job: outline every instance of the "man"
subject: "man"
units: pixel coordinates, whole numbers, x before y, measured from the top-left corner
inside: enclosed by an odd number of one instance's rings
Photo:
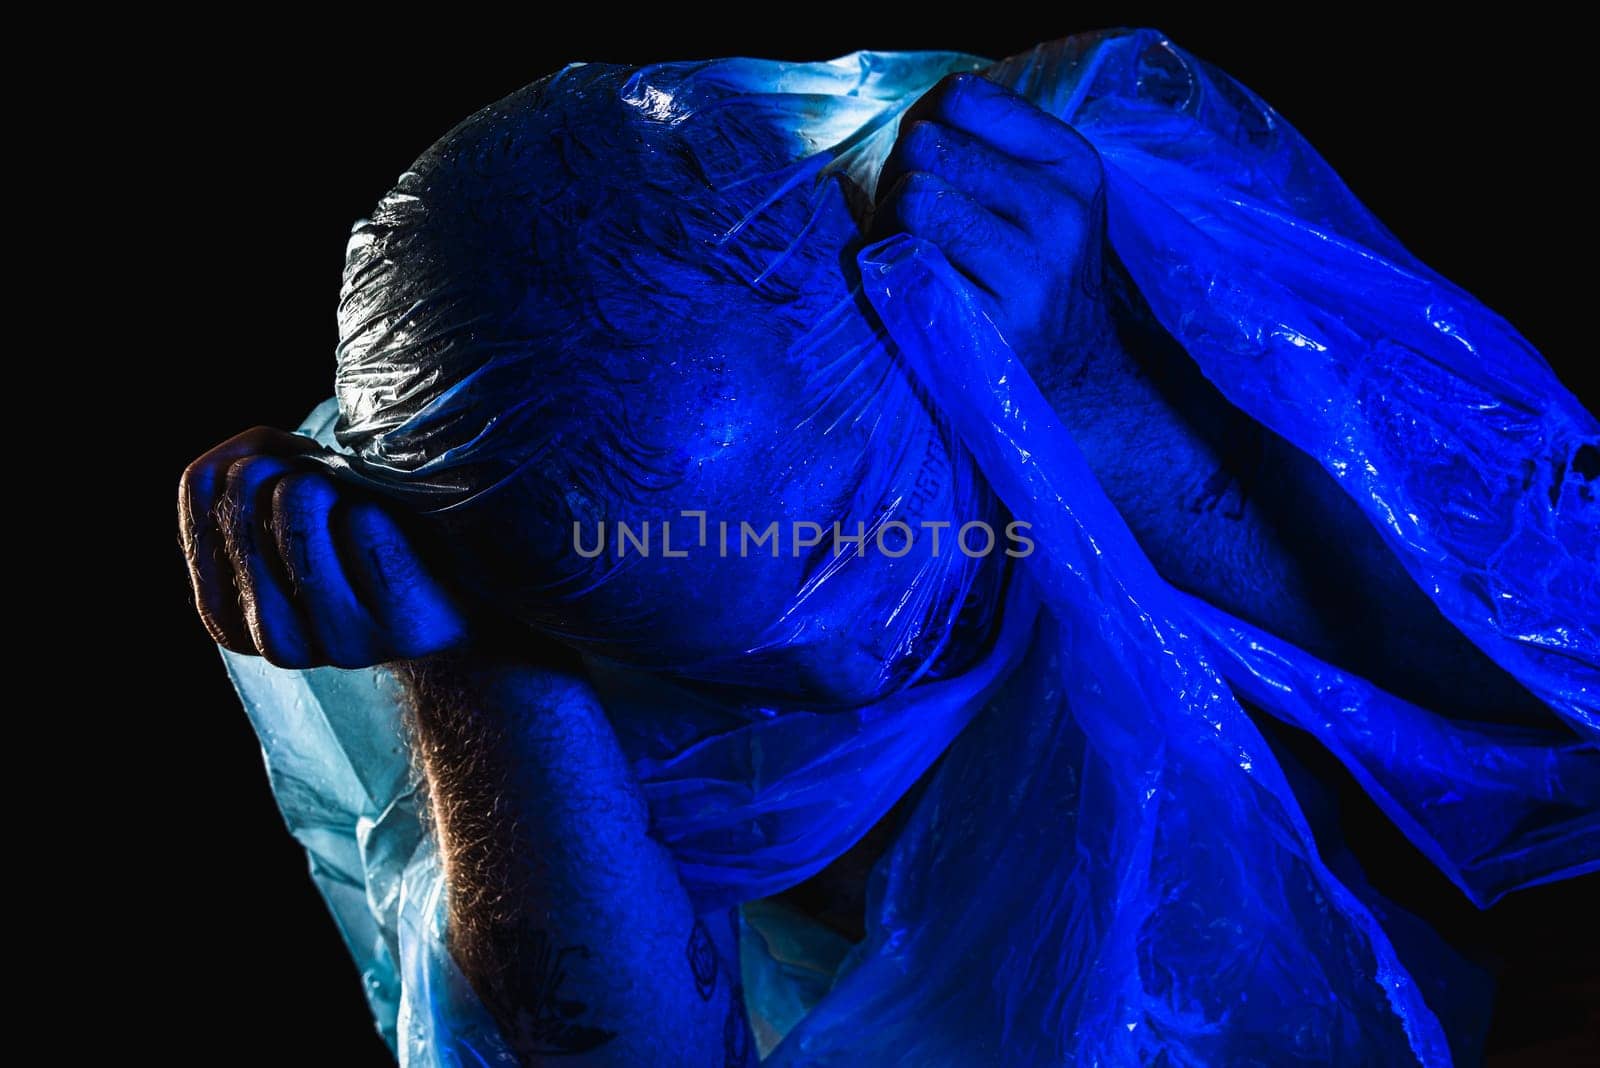
[[[905,113],[875,186],[810,164],[773,96],[722,96],[724,73],[696,83],[692,69],[573,67],[474,116],[428,152],[352,238],[341,305],[341,458],[297,436],[259,428],[217,446],[184,473],[179,510],[200,616],[221,646],[288,668],[391,666],[404,683],[448,900],[448,949],[518,1059],[602,1064],[743,1063],[755,1057],[739,987],[736,922],[703,904],[640,792],[633,731],[596,692],[619,669],[745,707],[855,710],[986,668],[1020,596],[1005,553],[858,552],[816,542],[752,554],[575,553],[574,528],[617,516],[704,548],[704,521],[838,523],[846,532],[1006,523],[973,461],[884,342],[883,328],[860,295],[855,253],[871,240],[902,233],[937,245],[1037,383],[1158,574],[1173,585],[1417,704],[1473,719],[1529,724],[1545,715],[1539,700],[1447,623],[1359,509],[1317,462],[1226,401],[1162,327],[1106,238],[1105,174],[1098,151],[1072,126],[996,83],[966,72],[944,78]],[[862,934],[864,847],[881,849],[895,821],[862,835],[926,770],[937,751],[906,766],[860,822],[792,871],[815,878],[789,893],[853,938]]]

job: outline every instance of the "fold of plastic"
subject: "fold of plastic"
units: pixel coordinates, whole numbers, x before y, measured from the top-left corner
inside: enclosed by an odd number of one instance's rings
[[[1409,837],[1480,905],[1514,889],[1596,867],[1597,502],[1576,457],[1600,444],[1596,424],[1506,323],[1407,255],[1294,131],[1252,94],[1151,31],[1090,35],[1045,46],[990,72],[1077,126],[1105,160],[1111,241],[1154,312],[1231,402],[1322,462],[1360,504],[1447,618],[1561,716],[1544,734],[1453,723],[1448,709],[1420,710],[1169,588],[1153,571],[1023,370],[934,249],[899,240],[862,258],[864,290],[895,343],[1011,511],[1033,523],[1037,551],[1008,590],[999,643],[975,669],[846,713],[726,708],[622,674],[596,680],[649,800],[654,824],[705,909],[763,895],[803,879],[853,843],[942,751],[947,754],[903,835],[874,876],[868,934],[829,993],[797,1023],[793,992],[773,991],[769,1018],[795,1028],[772,1054],[777,1065],[1036,1063],[1451,1063],[1443,1004],[1426,1004],[1396,917],[1318,853],[1293,791],[1234,693],[1313,733],[1344,762]],[[493,1037],[443,949],[439,884],[414,811],[393,691],[381,672],[285,672],[229,655],[228,666],[263,743],[274,791],[364,975],[376,1018],[406,1065],[451,1064],[452,1051],[495,1056]],[[707,63],[699,76],[771,96],[818,156],[794,181],[842,168],[869,190],[901,111],[942,72],[972,67],[971,58],[864,55],[821,65]],[[324,408],[304,429],[330,444],[332,419]],[[432,470],[434,494],[462,486]]]
[[[1030,523],[1038,547],[1026,566],[1048,612],[1032,662],[1014,676],[1005,702],[960,739],[883,868],[865,950],[852,970],[779,1048],[776,1064],[973,1064],[1002,1056],[1011,1063],[1379,1063],[1450,1064],[1449,1042],[1371,911],[1324,866],[1294,796],[1260,734],[1213,666],[1176,593],[1155,572],[1068,433],[962,280],[933,246],[903,236],[862,252],[864,290],[905,356],[1014,516]]]
[[[1600,464],[1600,426],[1506,321],[1409,255],[1297,132],[1249,90],[1151,30],[1070,38],[1000,63],[987,75],[1020,90],[1083,134],[1102,156],[1111,244],[1155,314],[1226,398],[1320,462],[1353,498],[1447,619],[1565,720],[1543,733],[1450,722],[1450,709],[1422,711],[1205,605],[1201,621],[1224,650],[1224,673],[1250,699],[1318,736],[1346,764],[1413,842],[1480,906],[1518,888],[1600,867],[1600,757],[1595,712],[1600,695],[1600,485],[1578,460],[1586,448]]]
[[[676,190],[678,218],[637,222],[651,231],[617,235],[643,246],[693,243],[704,262],[781,288],[785,261],[795,248],[747,248],[762,218],[795,204],[801,232],[783,235],[797,242],[837,223],[854,228],[848,212],[823,203],[821,175],[841,170],[869,193],[894,139],[899,114],[947,73],[978,70],[988,61],[954,52],[893,53],[862,51],[827,62],[793,63],[744,58],[658,63],[634,67],[576,63],[543,80],[536,110],[544,137],[601,154],[620,151],[619,142],[635,143],[660,153],[696,152],[704,185]],[[550,360],[545,345],[507,345],[472,331],[451,329],[460,293],[438,293],[393,320],[367,304],[383,299],[376,286],[340,312],[351,322],[341,343],[337,383],[342,405],[338,454],[325,459],[342,476],[425,513],[464,508],[530,463],[531,433],[505,431],[527,414],[505,402]],[[825,352],[834,376],[822,376],[820,394],[836,391],[861,406],[827,419],[870,419],[891,399],[854,377],[870,376],[873,352],[840,352]],[[585,97],[611,92],[628,106],[620,129],[572,129],[596,118]],[[430,189],[408,187],[404,175],[392,199],[395,212],[424,211]],[[521,176],[532,187],[566,179],[560,152],[548,154],[548,170]],[[561,307],[568,320],[598,315],[592,294]],[[764,131],[759,164],[736,149],[751,128]],[[371,220],[362,220],[351,237],[351,249],[358,255],[374,244]],[[445,360],[462,372],[447,391],[429,388]],[[839,317],[815,309],[818,340],[827,344]],[[366,266],[371,273],[391,271],[393,265],[378,254]],[[698,212],[709,217],[693,229],[686,221]],[[545,157],[536,155],[523,161],[531,170]],[[617,182],[601,169],[591,180]],[[605,231],[590,219],[585,233]],[[602,121],[616,123],[616,112],[604,112]],[[670,271],[671,261],[652,265]]]
[[[959,675],[900,690],[879,701],[844,711],[783,710],[710,735],[664,758],[644,752],[635,725],[668,719],[680,726],[697,723],[704,705],[690,694],[656,682],[648,694],[619,692],[602,683],[599,688],[650,809],[652,834],[672,851],[689,895],[701,915],[778,892],[816,873],[860,839],[943,753],[1026,653],[1035,607],[1031,587],[1013,581],[995,642],[978,663]]]
[[[1248,89],[1151,31],[1067,39],[998,65],[989,76],[1022,89],[1093,142],[1105,164],[1110,240],[1157,317],[1229,401],[1319,461],[1360,505],[1412,576],[1456,627],[1590,740],[1600,739],[1600,491],[1581,457],[1600,465],[1600,424],[1559,381],[1542,358],[1502,317],[1407,254],[1303,138]]]
[[[258,659],[223,651],[224,663],[262,745],[270,784],[291,833],[307,851],[314,881],[334,917],[357,968],[380,1033],[393,1048],[396,1043],[396,1018],[401,997],[399,931],[403,873],[424,839],[410,774],[394,680],[380,669],[285,671]]]
[[[1237,695],[1315,736],[1353,775],[1402,832],[1479,907],[1486,908],[1512,890],[1600,870],[1600,750],[1557,725],[1548,730],[1449,720],[1405,701],[1197,598],[1179,595],[1212,647],[1217,668]]]

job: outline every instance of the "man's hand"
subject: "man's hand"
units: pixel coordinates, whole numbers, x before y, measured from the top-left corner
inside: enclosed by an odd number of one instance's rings
[[[943,79],[908,110],[880,179],[872,229],[877,239],[902,231],[937,244],[951,264],[978,286],[990,314],[1010,344],[1024,360],[1049,356],[1106,328],[1101,276],[1104,235],[1103,172],[1097,152],[1080,134],[1019,95],[976,74],[954,74]]]
[[[708,930],[718,917],[697,918],[670,853],[649,834],[649,813],[584,667],[571,655],[528,633],[512,648],[497,642],[467,644],[463,609],[422,564],[411,541],[382,505],[331,478],[306,458],[318,447],[301,436],[259,427],[222,443],[188,467],[179,486],[180,525],[198,609],[210,635],[226,647],[288,667],[394,665],[410,705],[413,755],[426,779],[432,830],[444,859],[450,909],[448,948],[524,1065],[747,1065],[754,1049],[740,995],[733,930],[722,916],[721,953]]]
[[[330,665],[351,668],[428,655],[462,643],[466,620],[453,598],[419,561],[412,542],[382,505],[335,481],[305,459],[319,447],[305,437],[259,426],[216,446],[185,469],[179,488],[179,525],[198,612],[213,640],[235,652],[260,655],[278,666],[296,668]]]

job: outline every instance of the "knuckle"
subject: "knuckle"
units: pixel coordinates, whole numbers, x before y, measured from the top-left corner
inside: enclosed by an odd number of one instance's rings
[[[222,492],[218,497],[217,508],[219,515],[225,511],[232,512],[236,517],[254,511],[259,502],[258,494],[269,480],[283,473],[284,469],[282,462],[272,458],[252,455],[233,461],[227,469]]]
[[[334,503],[335,491],[320,476],[305,474],[284,476],[274,487],[272,495],[272,508],[278,521],[293,530],[300,530],[326,512]]]
[[[225,494],[232,496],[236,494],[247,485],[253,476],[257,476],[265,468],[258,456],[246,456],[230,462],[225,472]]]
[[[969,250],[989,244],[988,229],[981,221],[969,216],[961,220],[949,243],[954,248]]]
[[[1066,184],[1081,196],[1090,199],[1098,196],[1105,182],[1105,171],[1103,162],[1098,152],[1079,133],[1062,123],[1062,144],[1047,165]]]
[[[993,231],[988,214],[979,210],[967,210],[955,213],[951,223],[951,240],[958,243],[985,244],[990,240]]]
[[[227,469],[222,488],[212,505],[213,519],[224,536],[230,543],[249,537],[248,524],[244,521],[253,504],[252,478],[257,469],[253,458],[246,458],[232,462]]]
[[[236,562],[240,552],[252,542],[252,532],[246,520],[245,498],[230,485],[210,505],[208,518],[225,553]]]

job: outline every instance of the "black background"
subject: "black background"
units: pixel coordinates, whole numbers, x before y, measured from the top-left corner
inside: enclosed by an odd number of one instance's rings
[[[590,28],[563,31],[479,17],[468,26],[395,18],[344,31],[261,22],[202,45],[182,34],[138,52],[110,92],[110,111],[127,117],[86,205],[93,218],[128,226],[153,254],[109,265],[139,303],[117,329],[154,353],[126,388],[158,401],[100,446],[130,503],[120,547],[155,585],[118,640],[134,654],[141,701],[154,689],[159,714],[125,717],[108,735],[139,779],[126,831],[143,867],[122,877],[151,894],[137,921],[142,953],[185,978],[175,989],[163,983],[149,1024],[162,1031],[179,1018],[201,1023],[253,1064],[387,1064],[347,957],[269,796],[255,741],[190,606],[174,533],[172,498],[181,467],[213,443],[255,423],[292,427],[331,389],[335,302],[346,232],[426,145],[468,113],[569,60],[643,61],[740,53],[808,61],[863,48],[948,48],[1000,56],[1067,33],[1114,24],[1154,24],[1253,87],[1299,128],[1411,250],[1516,323],[1575,389],[1592,366],[1588,289],[1590,85],[1578,29],[1492,20],[1399,31],[1361,20],[1146,18],[1133,8],[1073,9],[1053,19],[991,20],[981,3],[964,19],[865,18],[815,9],[776,29],[676,21],[670,7],[648,18],[597,9]],[[1345,816],[1375,884],[1402,902],[1428,907],[1449,934],[1503,966],[1503,990],[1491,1037],[1491,1064],[1580,1064],[1600,1040],[1600,974],[1595,879],[1521,892],[1482,916],[1464,903],[1360,797],[1348,796]],[[131,983],[134,1003],[157,994]]]

